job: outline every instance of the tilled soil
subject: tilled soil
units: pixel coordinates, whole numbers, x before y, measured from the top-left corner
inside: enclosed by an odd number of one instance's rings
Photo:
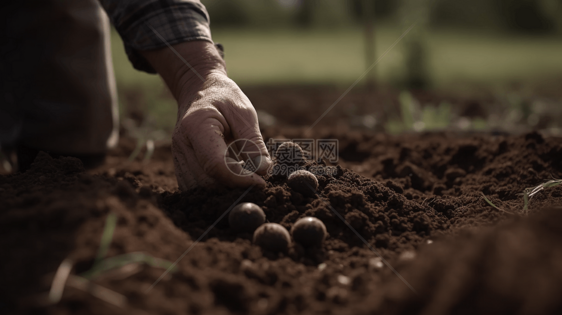
[[[562,290],[562,185],[544,190],[531,199],[528,214],[523,212],[522,190],[562,176],[562,138],[544,137],[537,132],[519,136],[491,135],[448,135],[444,133],[413,134],[400,136],[320,129],[310,137],[339,139],[341,161],[334,176],[319,176],[318,196],[302,195],[288,187],[285,178],[268,177],[266,188],[236,189],[199,189],[180,193],[175,182],[169,146],[159,146],[150,163],[126,162],[133,143],[125,138],[100,169],[85,172],[78,160],[71,158],[54,159],[42,153],[26,173],[0,176],[0,247],[2,251],[0,298],[0,313],[86,314],[90,313],[117,314],[146,313],[151,314],[284,314],[303,313],[350,314],[560,314],[562,306],[559,294]],[[116,306],[82,290],[67,286],[59,303],[50,306],[46,298],[56,270],[65,258],[74,263],[72,274],[78,275],[88,270],[94,262],[107,216],[111,212],[117,214],[117,225],[108,256],[141,251],[158,258],[177,262],[177,271],[163,275],[165,269],[146,266],[107,272],[93,280],[96,284],[126,296],[126,305]],[[300,217],[313,216],[325,222],[329,235],[322,248],[305,249],[296,244],[286,253],[267,252],[252,244],[251,234],[238,234],[229,229],[227,216],[217,221],[236,201],[257,203],[265,211],[268,222],[278,223],[289,229]],[[272,128],[263,131],[265,138],[302,138],[306,131],[295,128]],[[500,210],[493,208],[483,200],[486,195]]]

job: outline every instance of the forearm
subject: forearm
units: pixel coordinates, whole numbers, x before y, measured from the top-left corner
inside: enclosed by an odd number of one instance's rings
[[[185,102],[195,95],[189,95],[201,89],[207,81],[210,75],[215,74],[219,74],[226,75],[226,70],[224,62],[217,49],[211,42],[205,41],[190,41],[160,49],[140,52],[143,56],[161,76],[169,88],[176,99],[180,104]]]
[[[203,4],[198,0],[99,0],[123,40],[128,57],[136,69],[150,73],[157,72],[141,53],[145,51],[166,48],[167,44],[174,45],[186,42],[201,41],[212,42],[208,14]]]

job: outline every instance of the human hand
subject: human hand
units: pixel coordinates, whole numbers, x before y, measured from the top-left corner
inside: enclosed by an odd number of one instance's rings
[[[189,42],[173,46],[188,62],[191,67],[186,65],[176,56],[172,56],[165,50],[144,53],[146,57],[165,80],[178,102],[178,118],[172,139],[172,148],[176,176],[180,190],[187,190],[200,186],[206,187],[218,184],[230,187],[245,187],[253,185],[265,185],[265,181],[257,174],[264,175],[272,163],[259,129],[257,115],[250,101],[233,81],[227,77],[222,60],[216,60],[216,49],[209,42]],[[238,139],[248,140],[245,151],[255,151],[249,155],[252,159],[259,155],[264,156],[256,173],[248,173],[241,175],[233,169],[236,165],[226,166],[225,157],[229,144]],[[210,54],[212,58],[200,58],[205,54]]]
[[[179,106],[178,120],[172,139],[172,149],[174,160],[175,171],[180,189],[185,190],[200,186],[209,186],[218,183],[232,187],[243,187],[253,185],[265,185],[265,181],[258,175],[250,172],[245,175],[238,175],[242,172],[233,169],[233,165],[227,166],[225,162],[225,154],[228,149],[227,145],[238,139],[250,140],[246,143],[244,151],[254,151],[260,153],[248,154],[252,158],[261,155],[266,157],[261,163],[257,173],[263,176],[272,162],[270,158],[258,126],[257,114],[249,100],[235,83],[225,75],[220,73],[208,76],[204,85],[200,90],[192,95],[197,95],[196,99],[187,101]]]

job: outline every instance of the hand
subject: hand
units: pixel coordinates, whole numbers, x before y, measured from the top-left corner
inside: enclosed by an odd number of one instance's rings
[[[245,149],[249,151],[260,151],[252,156],[263,155],[267,157],[257,173],[264,175],[271,161],[259,129],[257,115],[251,103],[237,85],[225,75],[220,73],[207,76],[204,86],[193,94],[198,98],[179,105],[179,114],[172,140],[172,149],[176,175],[180,189],[185,190],[200,186],[210,186],[217,182],[232,187],[243,187],[253,185],[265,185],[265,181],[260,176],[253,174],[246,176],[237,175],[228,168],[225,162],[225,153],[227,149],[227,144],[237,139],[245,139],[249,140]]]
[[[165,80],[178,102],[178,118],[172,139],[172,148],[176,176],[180,190],[186,190],[201,186],[205,187],[220,184],[232,187],[244,187],[252,185],[265,185],[265,181],[257,174],[264,175],[272,163],[259,129],[257,115],[250,101],[233,81],[227,77],[222,60],[211,43],[205,42],[186,42],[172,47],[193,67],[188,66],[168,48],[156,51],[144,52],[144,55]],[[251,157],[260,155],[265,156],[257,173],[246,176],[237,175],[229,169],[225,162],[226,145],[237,139],[248,139],[246,150],[259,152]]]

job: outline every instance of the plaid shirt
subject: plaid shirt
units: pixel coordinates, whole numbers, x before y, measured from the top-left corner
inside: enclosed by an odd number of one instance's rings
[[[123,40],[128,57],[136,69],[152,73],[157,73],[148,62],[139,52],[140,51],[156,49],[166,47],[166,42],[171,45],[194,40],[204,40],[212,42],[209,16],[203,4],[198,0],[99,0]]]

